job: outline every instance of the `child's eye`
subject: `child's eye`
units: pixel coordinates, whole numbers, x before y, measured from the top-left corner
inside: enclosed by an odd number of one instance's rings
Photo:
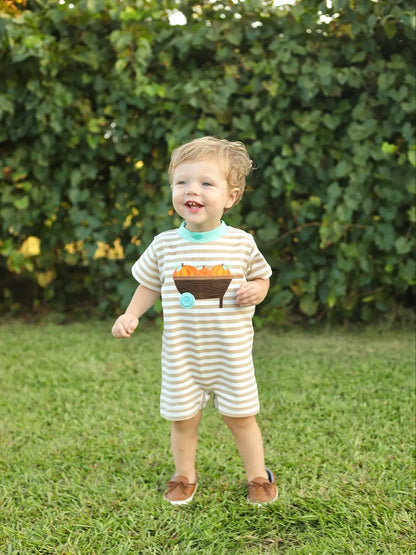
[[[204,182],[202,183],[203,187],[209,187],[213,186],[212,183],[208,182]]]

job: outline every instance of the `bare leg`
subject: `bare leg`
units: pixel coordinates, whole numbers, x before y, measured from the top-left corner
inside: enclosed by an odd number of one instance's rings
[[[268,478],[265,468],[264,453],[261,433],[256,421],[255,416],[238,418],[233,417],[223,416],[225,422],[234,436],[237,448],[242,459],[245,468],[247,481],[251,481],[255,478],[260,477]]]
[[[198,428],[201,418],[201,410],[197,415],[190,419],[182,421],[176,421],[172,422],[171,431],[171,446],[175,467],[175,476],[186,476],[191,483],[195,482],[196,476],[195,463],[198,435]]]

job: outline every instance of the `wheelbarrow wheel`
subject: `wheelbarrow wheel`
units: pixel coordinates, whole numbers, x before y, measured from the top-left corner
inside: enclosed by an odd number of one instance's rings
[[[195,298],[193,294],[189,292],[185,292],[180,295],[180,305],[184,308],[191,308],[195,303]]]

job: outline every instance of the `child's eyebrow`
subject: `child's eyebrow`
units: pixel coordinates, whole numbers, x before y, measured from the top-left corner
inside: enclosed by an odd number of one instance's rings
[[[198,180],[203,181],[216,181],[215,177],[208,175],[199,175],[201,176],[196,176]],[[190,177],[190,176],[186,174],[179,174],[175,176],[175,181],[187,179],[191,178]]]

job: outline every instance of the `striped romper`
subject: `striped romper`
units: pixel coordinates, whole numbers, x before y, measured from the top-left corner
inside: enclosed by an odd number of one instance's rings
[[[219,228],[205,233],[190,232],[184,227],[160,233],[132,267],[133,276],[141,284],[150,289],[161,293],[164,323],[162,347],[162,380],[160,402],[160,411],[163,418],[172,421],[180,421],[192,418],[205,406],[212,392],[215,405],[223,416],[246,417],[259,413],[259,400],[252,358],[253,330],[251,321],[256,307],[239,307],[236,302],[236,292],[244,282],[257,278],[267,279],[272,273],[270,267],[258,249],[251,234],[228,226],[223,221]],[[203,268],[207,274],[214,268],[225,268],[225,273],[230,273],[230,278],[215,280],[229,283],[225,292],[212,291],[202,297],[194,287],[200,287],[202,282],[211,284],[209,276],[190,280],[182,280],[182,286],[179,291],[180,278],[176,275],[186,272],[184,267]]]

